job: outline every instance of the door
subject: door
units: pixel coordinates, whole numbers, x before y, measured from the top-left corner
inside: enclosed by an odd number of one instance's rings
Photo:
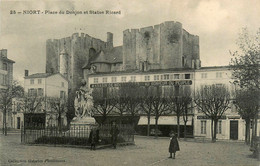
[[[17,117],[17,129],[20,129],[20,117]]]
[[[238,140],[238,121],[230,121],[230,139],[234,140]]]

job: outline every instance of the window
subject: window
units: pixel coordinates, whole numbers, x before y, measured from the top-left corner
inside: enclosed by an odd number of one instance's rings
[[[30,79],[30,84],[34,84],[34,79]]]
[[[201,121],[201,134],[206,134],[206,121]]]
[[[121,78],[121,82],[126,82],[126,77],[124,76],[122,77]]]
[[[149,81],[150,80],[150,76],[145,76],[145,81]]]
[[[217,72],[216,74],[216,78],[222,78],[222,72]]]
[[[221,134],[222,132],[222,121],[218,121],[217,126],[216,134],[217,132],[217,134]]]
[[[201,73],[201,78],[207,78],[207,73]]]
[[[169,80],[169,74],[165,74],[164,76],[163,74],[163,79],[165,80]]]
[[[131,76],[131,81],[134,82],[136,81],[136,76]]]
[[[3,70],[7,70],[6,71],[8,70],[7,65],[7,63],[3,63]]]
[[[42,79],[38,79],[38,84],[42,84]]]
[[[112,77],[112,82],[114,82],[112,83],[117,82],[117,77]]]
[[[190,74],[185,74],[185,79],[190,79]]]
[[[102,79],[103,83],[107,83],[107,78],[105,77],[103,78]]]
[[[37,96],[37,89],[35,89],[31,88],[33,89],[28,89],[28,96]]]
[[[180,75],[178,74],[174,74],[174,79],[180,79]]]
[[[61,85],[63,88],[65,86],[64,82],[62,82]]]
[[[154,80],[159,80],[159,75],[154,75]]]
[[[60,91],[60,98],[63,99],[65,98],[65,91]]]
[[[8,76],[7,75],[3,75],[3,85],[7,85],[8,83]]]
[[[42,88],[38,88],[38,96],[43,96],[43,89]]]
[[[94,78],[94,83],[98,83],[98,78]]]

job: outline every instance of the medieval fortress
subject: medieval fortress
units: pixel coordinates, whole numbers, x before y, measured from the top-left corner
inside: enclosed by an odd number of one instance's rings
[[[71,95],[74,96],[75,91],[80,87],[82,79],[87,79],[89,73],[99,73],[123,71],[134,72],[142,72],[155,70],[185,68],[194,69],[200,67],[199,40],[198,36],[190,34],[186,30],[182,28],[182,24],[178,22],[169,21],[156,25],[139,29],[123,30],[123,45],[115,47],[113,45],[113,34],[107,31],[107,38],[106,42],[83,33],[80,34],[76,33],[69,37],[58,39],[49,39],[46,43],[46,73],[60,73],[68,79]]]

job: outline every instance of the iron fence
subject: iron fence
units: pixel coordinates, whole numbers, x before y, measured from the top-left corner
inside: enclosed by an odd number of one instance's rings
[[[88,139],[92,128],[95,128],[99,130],[100,145],[101,144],[108,144],[110,143],[111,135],[110,130],[111,132],[111,125],[99,125],[101,126],[93,125],[94,126],[83,124],[73,124],[67,127],[45,126],[42,125],[21,127],[21,142],[27,144],[59,144],[82,145],[88,145]],[[134,130],[132,125],[118,125],[119,132],[118,137],[118,142],[134,142]]]

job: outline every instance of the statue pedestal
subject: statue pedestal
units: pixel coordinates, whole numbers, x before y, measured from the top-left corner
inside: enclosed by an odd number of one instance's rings
[[[71,132],[74,137],[89,137],[89,132],[90,134],[91,128],[92,126],[96,126],[97,125],[95,119],[91,117],[84,117],[82,118],[75,118],[71,121],[70,126],[70,134]]]

